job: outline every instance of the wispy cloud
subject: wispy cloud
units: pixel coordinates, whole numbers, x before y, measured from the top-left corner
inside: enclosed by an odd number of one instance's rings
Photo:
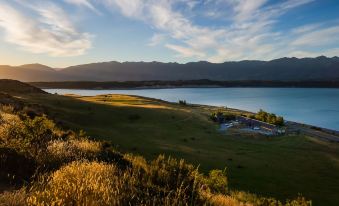
[[[269,0],[255,0],[257,1],[250,0],[246,0],[236,1],[232,0],[230,1],[233,5],[233,9],[235,13],[235,17],[234,19],[239,22],[242,22],[247,20],[254,17],[252,16],[256,14],[255,13],[259,12],[259,8],[260,8]]]
[[[336,26],[327,28],[319,29],[318,29],[314,31],[310,31],[306,33],[304,33],[300,36],[295,39],[291,44],[293,46],[304,46],[308,47],[315,46],[324,46],[339,42],[339,26]]]
[[[52,3],[32,4],[32,2],[22,2],[22,6],[31,10],[38,18],[34,18],[24,14],[10,5],[5,3],[0,3],[0,27],[4,28],[5,37],[5,41],[17,45],[21,48],[30,52],[37,53],[48,54],[52,56],[74,56],[81,55],[91,47],[90,34],[79,32],[69,20],[68,15],[58,6]]]
[[[148,44],[150,46],[156,46],[162,43],[165,39],[165,36],[167,35],[156,33],[155,33],[150,40]]]
[[[268,4],[268,0],[260,0],[256,1],[250,0],[227,0],[205,1],[204,6],[212,8],[216,18],[223,18],[228,16],[230,23],[225,26],[214,27],[197,25],[181,10],[175,9],[176,4],[186,2],[189,9],[194,9],[197,3],[187,0],[176,0],[172,1],[164,0],[151,0],[147,1],[135,0],[124,1],[114,0],[106,0],[106,4],[112,8],[119,9],[124,16],[142,21],[150,25],[157,32],[165,33],[177,43],[169,43],[163,42],[165,47],[174,51],[183,57],[199,58],[203,57],[210,61],[217,62],[236,59],[273,58],[273,54],[278,54],[275,50],[283,46],[283,42],[277,43],[279,39],[284,39],[283,34],[273,31],[273,27],[277,21],[277,18],[294,8],[310,3],[315,0],[289,0],[273,4]],[[152,40],[157,40],[157,36],[153,36]],[[229,14],[221,15],[224,12]]]
[[[170,49],[174,50],[175,51],[179,54],[180,54],[179,57],[196,57],[200,58],[205,57],[205,53],[201,52],[198,51],[190,48],[184,47],[177,45],[170,44],[166,44],[165,46]]]
[[[72,4],[79,6],[83,6],[86,7],[96,13],[101,15],[101,12],[95,8],[91,2],[87,0],[63,0],[67,3]]]
[[[332,54],[338,51],[334,46],[339,40],[338,34],[339,30],[338,26],[323,25],[322,22],[296,26],[291,28],[280,30],[278,26],[283,16],[292,10],[311,3],[316,0],[284,0],[280,1],[260,0],[207,0],[203,1],[195,0],[65,0],[57,2],[38,0],[27,1],[19,0],[13,1],[31,12],[22,12],[19,7],[13,7],[11,3],[4,3],[0,0],[0,27],[4,28],[6,41],[15,44],[28,51],[36,53],[45,53],[55,56],[68,56],[81,55],[91,47],[91,35],[85,32],[81,32],[70,19],[65,3],[86,8],[94,16],[100,15],[100,19],[115,17],[115,15],[121,15],[133,21],[138,21],[147,26],[153,34],[148,37],[146,45],[150,48],[155,46],[164,48],[174,52],[175,57],[208,60],[214,62],[221,62],[229,60],[252,59],[270,59],[293,54],[300,56],[322,52],[326,54]]]

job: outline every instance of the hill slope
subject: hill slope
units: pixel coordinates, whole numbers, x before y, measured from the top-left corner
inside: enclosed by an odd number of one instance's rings
[[[321,56],[316,58],[305,58],[301,59],[295,58],[283,58],[270,61],[250,61],[228,62],[217,64],[206,62],[192,62],[184,64],[172,63],[148,62],[123,62],[125,63],[113,62],[97,63],[74,66],[58,70],[53,70],[47,67],[40,65],[29,65],[18,67],[4,66],[0,66],[0,78],[10,78],[28,82],[45,81],[136,81],[159,80],[191,80],[206,79],[223,81],[236,80],[267,80],[294,81],[317,80],[327,81],[332,80],[339,80],[339,57],[328,58]]]
[[[125,153],[139,154],[150,160],[155,158],[160,154],[165,154],[177,158],[182,158],[195,165],[200,165],[199,169],[206,173],[211,169],[222,169],[226,167],[229,178],[229,185],[231,189],[253,192],[257,194],[271,196],[279,199],[294,198],[296,194],[300,193],[308,199],[312,199],[315,205],[337,205],[338,199],[339,162],[338,145],[322,141],[302,135],[296,135],[273,138],[269,138],[255,135],[243,134],[236,131],[230,131],[226,134],[218,133],[217,126],[208,117],[211,112],[221,108],[205,106],[181,105],[148,98],[122,95],[104,95],[93,97],[50,95],[52,94],[17,95],[29,104],[42,106],[45,113],[59,125],[66,129],[83,130],[93,138],[111,143],[118,150]],[[238,110],[227,109],[228,111],[239,112]]]
[[[0,79],[0,93],[21,94],[41,94],[45,93],[44,91],[40,89],[25,83],[20,82],[20,81],[5,79]]]

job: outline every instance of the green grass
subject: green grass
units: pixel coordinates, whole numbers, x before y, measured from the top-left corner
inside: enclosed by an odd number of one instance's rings
[[[150,159],[162,154],[170,155],[178,158],[182,158],[196,165],[200,165],[200,170],[206,172],[212,169],[220,169],[227,168],[231,188],[274,197],[279,199],[292,198],[299,193],[312,200],[315,205],[339,205],[339,145],[332,143],[327,143],[303,136],[291,136],[271,138],[245,135],[220,134],[217,130],[217,125],[208,120],[208,115],[213,107],[193,106],[183,106],[150,99],[119,95],[115,96],[84,97],[74,96],[40,95],[25,96],[26,101],[43,104],[49,115],[67,127],[78,130],[84,129],[91,137],[112,142],[120,151],[136,153]]]

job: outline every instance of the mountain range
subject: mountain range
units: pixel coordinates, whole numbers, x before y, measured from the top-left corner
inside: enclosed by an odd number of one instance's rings
[[[248,60],[235,62],[213,63],[203,61],[197,62],[191,62],[183,64],[175,63],[147,62],[124,62],[122,63],[114,61],[110,62],[96,63],[73,66],[61,69],[56,69],[40,64],[30,64],[19,66],[0,65],[0,79],[13,79],[26,82],[74,81],[145,81],[156,80],[165,81],[206,79],[220,81],[235,81],[252,80],[275,81],[339,81],[339,57],[334,57],[330,58],[323,56],[313,58],[283,58],[267,61]]]

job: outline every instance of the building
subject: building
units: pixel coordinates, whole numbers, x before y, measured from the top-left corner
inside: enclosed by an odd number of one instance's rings
[[[236,119],[238,121],[241,123],[246,125],[251,128],[259,128],[265,131],[272,133],[272,135],[284,134],[285,132],[285,130],[275,125],[265,122],[254,119],[249,118],[242,116],[237,116]]]

